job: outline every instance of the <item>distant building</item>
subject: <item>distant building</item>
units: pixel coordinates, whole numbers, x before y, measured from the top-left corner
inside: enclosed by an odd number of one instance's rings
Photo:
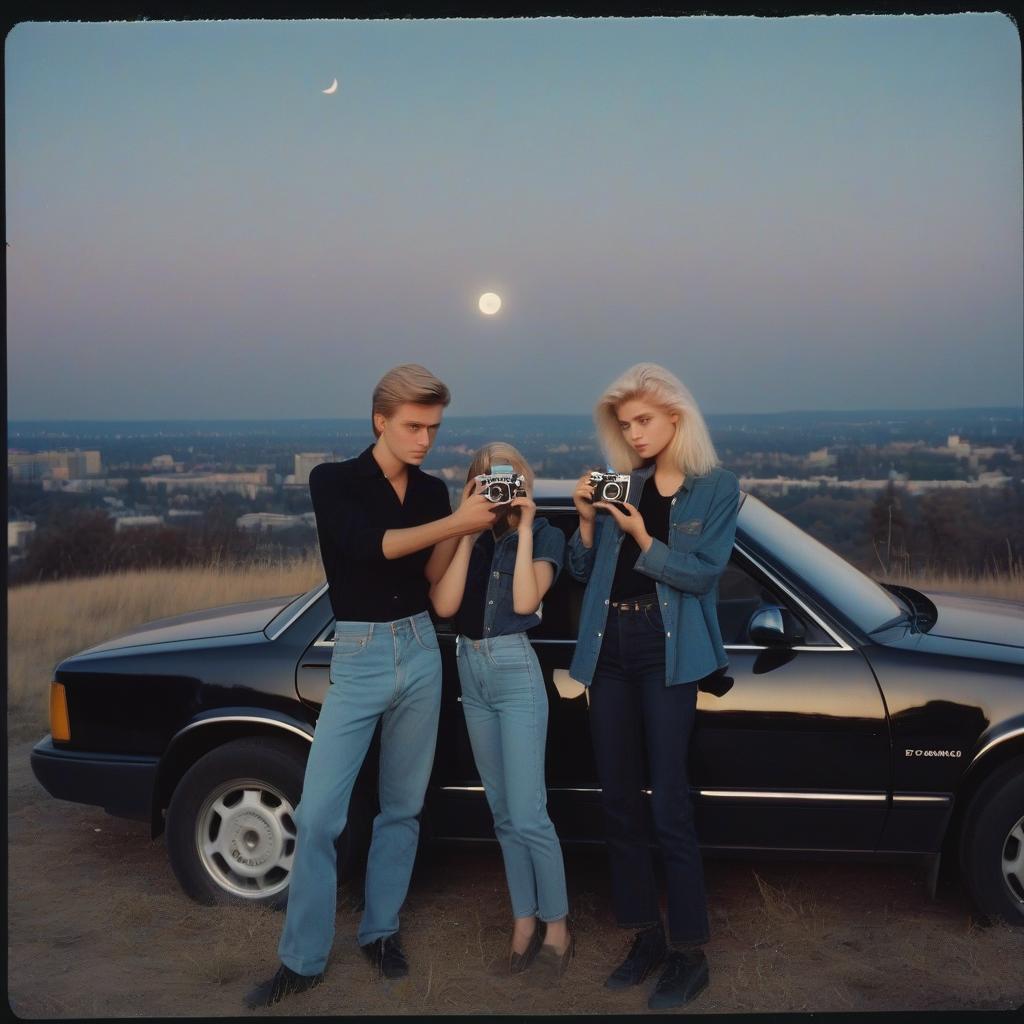
[[[294,478],[290,482],[296,485],[308,485],[310,471],[317,465],[324,462],[335,461],[333,454],[325,453],[295,453],[294,458]]]
[[[167,454],[156,456],[151,460],[150,465],[153,469],[171,471],[175,469],[175,461],[172,455]]]
[[[143,476],[140,481],[148,489],[153,490],[163,484],[169,493],[177,491],[236,493],[254,500],[259,494],[268,492],[272,489],[267,485],[267,470],[230,473],[202,473]]]
[[[200,510],[170,508],[167,513],[167,517],[170,521],[186,524],[191,521],[195,521],[204,517],[204,512]]]
[[[115,530],[118,531],[131,528],[163,525],[164,521],[162,516],[154,515],[119,515],[115,517]]]
[[[818,465],[823,466],[830,466],[836,464],[836,456],[829,453],[828,446],[812,451],[807,456],[807,464],[814,466]]]
[[[999,471],[986,471],[979,474],[977,481],[978,486],[1005,486],[1012,481],[1012,477],[1005,475]]]
[[[101,453],[96,450],[83,451],[76,449],[31,453],[8,451],[8,474],[11,481],[24,482],[41,480],[55,477],[67,479],[101,475],[102,471]]]
[[[960,440],[959,434],[951,434],[948,438],[946,448],[959,458],[967,458],[971,452],[971,447],[969,443]]]
[[[292,528],[298,526],[306,526],[310,525],[307,515],[294,515],[262,512],[245,514],[236,519],[236,525],[239,529],[272,532]]]
[[[891,474],[885,479],[840,479],[835,476],[816,476],[806,480],[780,477],[770,478],[739,477],[739,484],[742,490],[757,493],[785,495],[792,490],[816,490],[823,484],[829,489],[852,489],[868,492],[883,491],[891,482],[915,495],[935,490],[953,490],[976,489],[980,487],[1005,486],[1012,478],[998,473],[983,473],[977,481],[959,480],[907,480],[905,474]]]
[[[8,540],[8,552],[20,552],[26,548],[30,539],[36,528],[35,522],[26,520],[9,521],[7,526]]]
[[[125,489],[129,481],[125,478],[111,478],[107,477],[69,480],[49,477],[41,481],[43,490],[49,492],[90,493]]]

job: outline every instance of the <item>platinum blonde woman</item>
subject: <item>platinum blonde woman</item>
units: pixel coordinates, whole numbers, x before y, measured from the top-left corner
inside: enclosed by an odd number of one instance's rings
[[[739,497],[737,477],[721,467],[694,397],[670,371],[650,362],[631,367],[605,391],[595,407],[595,422],[611,468],[630,475],[628,501],[618,504],[595,500],[588,473],[579,479],[573,496],[580,524],[569,545],[568,571],[585,585],[578,641],[569,674],[589,687],[591,732],[605,818],[614,909],[619,926],[636,931],[629,952],[604,983],[613,990],[639,984],[657,967],[664,965],[647,1005],[653,1009],[680,1006],[695,998],[708,984],[708,965],[702,948],[709,936],[702,867],[688,790],[687,755],[696,710],[697,682],[727,665],[716,613],[717,583],[733,548]],[[644,811],[645,750],[654,824],[667,878],[668,938],[662,922]]]
[[[492,528],[461,538],[449,568],[430,591],[437,615],[454,618],[463,708],[474,757],[494,819],[495,834],[501,846],[514,918],[509,954],[509,973],[522,973],[536,960],[535,978],[552,981],[563,974],[575,950],[567,925],[567,898],[561,846],[547,813],[544,768],[548,706],[541,668],[525,631],[540,623],[540,604],[564,563],[565,538],[560,530],[535,514],[532,471],[523,456],[512,446],[495,441],[479,449],[470,465],[463,501],[478,489],[474,478],[507,467],[524,478],[527,493],[501,506]]]

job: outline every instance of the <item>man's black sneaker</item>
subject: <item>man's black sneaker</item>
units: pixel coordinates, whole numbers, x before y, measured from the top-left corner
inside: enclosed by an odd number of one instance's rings
[[[252,1009],[274,1005],[287,995],[296,994],[318,986],[324,981],[324,972],[313,975],[301,975],[282,964],[273,977],[257,986],[246,995],[245,1004]]]
[[[636,933],[627,957],[612,973],[605,982],[605,987],[611,989],[621,989],[640,984],[664,959],[667,947],[664,931],[660,923]]]
[[[681,1006],[691,1001],[707,987],[709,982],[709,972],[706,956],[701,948],[689,950],[670,950],[667,955],[664,968],[654,990],[648,999],[648,1008],[653,1009],[661,1009]]]
[[[360,947],[367,958],[377,969],[380,975],[389,979],[396,979],[408,975],[409,971],[408,961],[399,941],[397,932],[390,936],[376,940]]]

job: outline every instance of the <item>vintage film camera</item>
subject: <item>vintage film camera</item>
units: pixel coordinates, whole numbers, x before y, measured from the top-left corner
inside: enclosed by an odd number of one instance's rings
[[[481,484],[481,493],[491,502],[497,504],[507,504],[517,497],[526,495],[524,477],[514,471],[513,467],[509,465],[492,465],[490,473],[478,475],[474,479]]]
[[[620,505],[628,500],[630,478],[628,474],[621,474],[612,472],[606,473],[591,471],[590,476],[590,482],[594,487],[593,502],[603,501]]]

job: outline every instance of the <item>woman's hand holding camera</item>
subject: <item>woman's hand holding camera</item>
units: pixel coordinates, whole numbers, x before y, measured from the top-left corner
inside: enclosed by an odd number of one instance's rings
[[[594,503],[594,508],[604,508],[610,513],[622,531],[634,539],[642,551],[647,551],[653,540],[647,530],[642,516],[637,508],[628,502],[618,503],[600,501]]]
[[[534,500],[528,495],[515,497],[511,503],[511,509],[519,509],[520,513],[518,524],[518,532],[521,534],[527,533],[532,535],[532,527],[536,511],[536,506]]]
[[[589,471],[580,477],[573,494],[573,501],[579,515],[581,522],[591,524],[596,520],[596,513],[592,500],[595,486],[591,483]]]

